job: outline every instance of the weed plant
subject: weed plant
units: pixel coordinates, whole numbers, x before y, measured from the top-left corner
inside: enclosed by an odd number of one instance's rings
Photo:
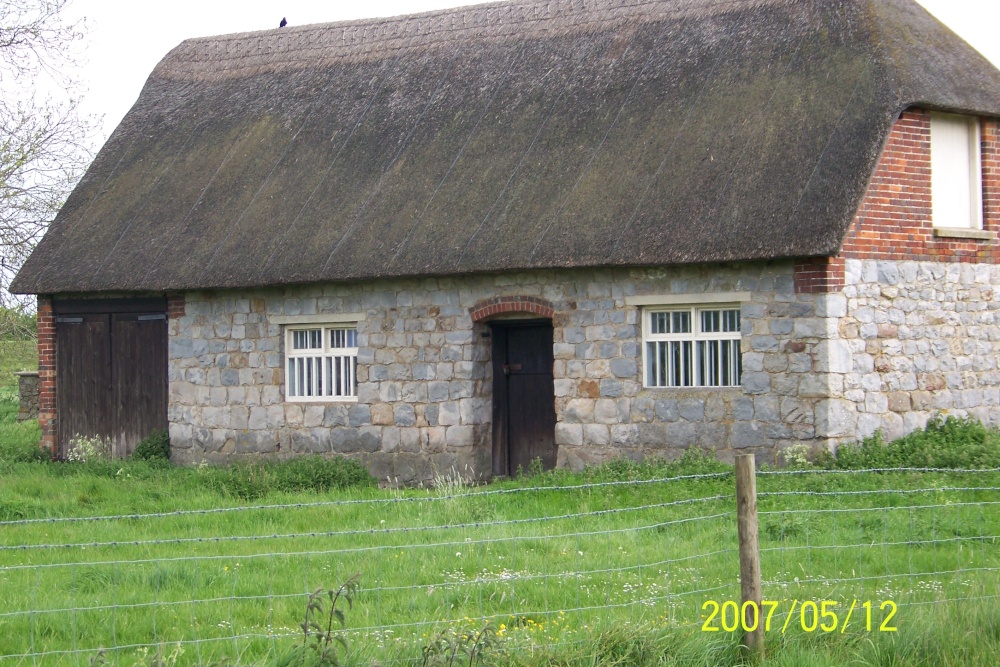
[[[170,457],[170,449],[169,436],[167,430],[157,430],[139,442],[133,452],[130,458],[142,460],[154,460],[169,461]]]
[[[949,417],[936,416],[930,420],[924,429],[920,429],[894,441],[886,442],[880,431],[854,445],[844,445],[838,448],[836,454],[823,453],[817,462],[820,467],[831,469],[854,469],[908,467],[949,468],[1000,468],[1000,431],[986,426],[972,418]]]
[[[208,484],[220,494],[246,500],[257,500],[276,493],[319,492],[357,487],[374,487],[378,483],[358,461],[341,457],[326,458],[318,455],[302,455],[279,461],[264,459],[245,459],[228,466],[210,467],[201,471]]]

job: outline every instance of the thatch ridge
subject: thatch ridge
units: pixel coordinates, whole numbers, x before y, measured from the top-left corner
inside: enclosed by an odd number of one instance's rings
[[[383,58],[402,50],[442,46],[467,39],[486,40],[520,39],[606,28],[615,22],[670,18],[675,20],[782,3],[789,0],[530,0],[522,2],[495,2],[400,16],[332,22],[190,39],[178,46],[153,70],[156,76],[211,79],[234,76],[250,76],[266,71],[322,66],[334,62]]]

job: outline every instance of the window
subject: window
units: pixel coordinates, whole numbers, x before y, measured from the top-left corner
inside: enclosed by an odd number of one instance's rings
[[[298,327],[286,329],[286,399],[290,401],[332,401],[350,399],[356,397],[357,335],[357,326],[339,325],[333,326]]]
[[[645,386],[650,387],[682,387],[739,386],[742,373],[740,323],[740,308],[735,306],[715,307],[653,308],[645,310],[643,316],[643,337],[645,344]]]
[[[982,229],[982,191],[980,145],[980,129],[978,119],[974,117],[939,113],[931,113],[931,149],[932,213],[933,227]]]

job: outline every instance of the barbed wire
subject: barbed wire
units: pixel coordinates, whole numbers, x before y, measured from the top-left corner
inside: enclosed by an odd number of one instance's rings
[[[812,491],[806,490],[758,492],[757,498],[789,496],[850,496],[896,494],[909,494],[951,492],[1000,492],[1000,487],[926,487],[915,489],[880,489],[833,491]]]
[[[9,545],[0,545],[0,551],[11,550],[112,547],[127,546],[145,546],[193,543],[215,543],[283,539],[342,537],[364,535],[383,535],[456,530],[473,528],[477,529],[560,521],[586,517],[609,516],[631,512],[638,512],[710,501],[727,500],[730,496],[718,495],[707,497],[679,500],[653,504],[540,517],[532,517],[517,519],[406,527],[373,528],[335,531],[314,531],[283,534],[173,538],[150,540]]]
[[[300,633],[273,620],[311,595],[306,583],[310,564],[362,561],[379,574],[360,591],[373,606],[358,625],[345,631],[358,636],[419,642],[419,632],[474,621],[479,624],[518,618],[546,619],[563,614],[597,618],[629,608],[634,619],[650,614],[679,627],[697,626],[701,603],[708,599],[736,599],[739,590],[734,510],[710,511],[735,498],[731,493],[546,515],[542,503],[534,515],[508,519],[280,533],[162,537],[0,545],[0,552],[37,560],[72,552],[67,561],[10,563],[0,566],[4,580],[22,582],[35,590],[0,612],[0,623],[26,632],[19,653],[9,644],[0,662],[80,659],[98,654],[97,642],[76,624],[78,615],[107,629],[100,642],[117,654],[162,646],[201,647],[230,645],[237,656],[250,642],[269,641],[272,647]],[[757,513],[769,523],[761,536],[765,565],[780,563],[782,571],[764,570],[764,594],[793,587],[843,599],[865,595],[857,590],[895,591],[900,605],[996,599],[988,587],[999,586],[1000,555],[990,549],[1000,539],[995,500],[975,500],[968,494],[989,494],[1000,488],[972,483],[963,485],[823,490],[760,491],[758,498],[770,507]],[[286,511],[305,508],[484,498],[511,493],[563,491],[654,484],[685,479],[716,480],[733,476],[730,472],[647,480],[514,488],[446,495],[265,505],[171,512],[3,521],[0,526],[82,521],[106,521],[105,531],[114,529],[114,521],[263,510]],[[759,475],[878,472],[982,474],[982,481],[1000,469],[887,468],[862,471],[761,471]],[[156,546],[233,545],[259,541],[266,543],[251,553],[195,553],[167,550],[153,556]],[[220,612],[227,625],[194,629],[164,625],[162,613],[182,614],[189,607],[191,619]],[[205,564],[253,560],[254,578],[217,579]],[[104,581],[105,573],[87,569],[109,568],[115,581],[109,595],[78,593],[77,581]],[[791,524],[797,528],[772,541],[775,515],[806,517]],[[50,645],[42,629],[66,619],[66,643]],[[492,548],[513,550],[510,570],[483,556]],[[188,582],[173,590],[160,585],[160,573],[183,572]],[[255,609],[269,620],[251,627],[234,610],[238,606]],[[410,615],[382,612],[383,600],[410,600]],[[148,641],[127,626],[138,619],[152,624]],[[381,569],[385,559],[403,555],[402,566],[389,576]],[[116,559],[97,552],[87,561],[76,550],[116,549]],[[415,565],[438,559],[445,570],[409,568],[407,558]],[[46,596],[44,586],[61,579],[63,588],[56,597]],[[851,552],[849,574],[838,566],[838,552]],[[785,558],[802,568],[809,576],[791,578]],[[461,565],[451,565],[448,553],[469,549]],[[837,497],[875,506],[833,507]],[[994,582],[969,589],[968,598],[953,595],[971,582]],[[284,570],[302,570],[302,582],[275,574]],[[313,539],[346,541],[318,550]],[[194,526],[161,526],[158,531],[198,530]],[[444,606],[450,595],[469,606]],[[881,513],[855,522],[842,516]],[[194,563],[193,569],[170,569],[176,563]],[[580,593],[580,584],[590,585],[595,595]],[[522,526],[538,526],[520,533],[505,530]],[[498,600],[483,599],[490,585]],[[559,593],[565,585],[576,587],[575,594]],[[453,536],[458,531],[479,531],[460,538]],[[570,560],[552,559],[558,549]],[[49,581],[47,572],[66,569]],[[647,500],[654,487],[647,487],[641,500]],[[610,591],[612,580],[626,584]],[[138,580],[145,590],[124,583]]]
[[[197,516],[249,511],[301,509],[361,505],[374,505],[419,502],[436,502],[460,499],[476,499],[493,496],[549,491],[576,491],[600,488],[660,484],[689,480],[726,478],[733,475],[732,471],[715,473],[694,474],[644,480],[623,480],[560,486],[561,485],[522,487],[437,495],[430,491],[427,496],[402,496],[386,498],[333,500],[316,502],[261,505],[252,505],[192,510],[178,510],[165,512],[71,517],[51,517],[0,521],[0,527],[33,524],[155,519],[185,516]]]
[[[396,549],[419,548],[423,549],[500,543],[539,539],[537,535],[519,535],[489,538],[415,544],[391,545],[382,545],[299,552],[269,552],[238,555],[243,559],[276,557],[281,556],[323,556],[367,553],[387,549]],[[0,572],[30,569],[41,569],[82,566],[101,566],[114,565],[232,559],[233,554],[208,556],[184,556],[127,560],[81,561],[62,563],[46,563],[0,566]],[[634,532],[638,529],[629,527],[590,531],[571,532],[545,536],[545,539],[562,539],[588,537]],[[661,522],[640,526],[644,530],[654,530],[669,526],[713,519],[733,515],[733,511],[716,514]],[[205,542],[210,542],[210,538],[205,538]]]
[[[922,505],[912,505],[865,507],[810,509],[786,509],[759,511],[757,515],[775,515],[819,513],[828,514],[865,512],[895,510],[933,509],[938,508],[952,508],[972,506],[979,507],[985,506],[1000,505],[1000,501],[981,501],[979,502],[963,502],[941,503]]]
[[[807,469],[757,470],[755,474],[759,476],[788,476],[822,474],[844,474],[853,475],[869,473],[892,473],[896,472],[903,473],[915,472],[922,473],[974,474],[985,473],[1000,473],[1000,468],[947,468],[925,467],[882,467],[878,468],[844,469],[819,469],[811,468]]]

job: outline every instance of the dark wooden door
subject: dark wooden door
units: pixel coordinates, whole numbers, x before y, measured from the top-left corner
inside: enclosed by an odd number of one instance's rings
[[[139,442],[156,429],[167,429],[167,344],[165,305],[162,299],[136,299],[132,300],[69,300],[56,302],[56,402],[58,448],[60,455],[65,456],[71,439],[77,435],[97,436],[112,440],[114,457],[127,457]]]
[[[167,339],[166,318],[164,314],[113,314],[112,319],[112,396],[114,415],[111,436],[115,443],[115,456],[126,456],[134,450],[136,444],[155,430],[167,429]]]
[[[56,407],[59,455],[65,457],[70,439],[77,435],[109,435],[112,422],[111,406],[108,399],[111,384],[110,314],[81,314],[56,317]]]
[[[495,475],[513,475],[520,469],[527,470],[534,459],[539,459],[544,469],[555,468],[556,460],[553,367],[553,331],[551,322],[524,322],[493,324],[494,420],[493,466]]]

